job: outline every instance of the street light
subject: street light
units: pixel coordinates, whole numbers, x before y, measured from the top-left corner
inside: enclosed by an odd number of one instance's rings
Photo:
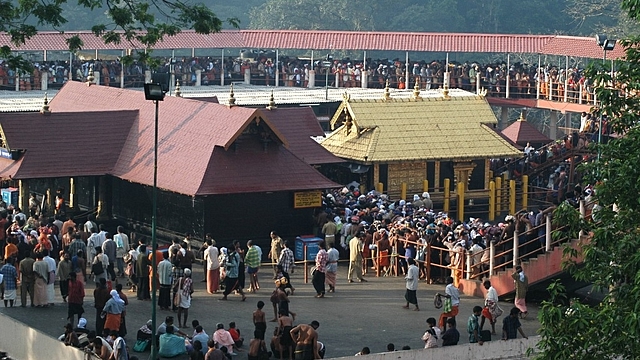
[[[332,58],[331,54],[327,54],[326,61],[322,63],[324,64],[322,65],[326,65],[325,74],[325,100],[328,100],[328,91],[329,83],[328,85],[329,77],[329,70],[330,72],[333,56]]]
[[[602,34],[597,34],[595,37],[597,45],[603,48],[603,64],[605,63],[606,59],[606,55],[607,51],[611,51],[614,50],[617,40],[613,39],[608,39],[606,35]]]
[[[152,272],[155,276],[157,272],[157,262],[156,255],[157,239],[156,235],[157,211],[157,174],[158,152],[158,124],[159,102],[164,100],[165,93],[161,85],[156,83],[154,84],[144,84],[145,99],[154,101],[155,105],[154,140],[154,156],[153,179],[152,202],[152,228],[151,232],[152,242]],[[152,278],[152,292],[151,296],[152,308],[151,348],[150,359],[155,360],[157,357],[158,347],[156,335],[156,330],[157,326],[156,321],[157,302],[156,297],[156,281]]]

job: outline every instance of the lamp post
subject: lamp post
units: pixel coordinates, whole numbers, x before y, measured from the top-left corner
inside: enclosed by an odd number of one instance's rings
[[[613,39],[608,39],[606,35],[602,34],[597,34],[595,37],[597,45],[603,48],[603,60],[602,62],[604,66],[606,63],[606,57],[607,51],[611,51],[614,50],[617,40]],[[598,139],[598,143],[600,147],[602,139],[602,120],[603,115],[601,113],[599,118]],[[598,150],[597,159],[600,160],[601,152],[600,148]],[[612,64],[611,75],[611,79],[613,82],[613,66]]]
[[[159,101],[163,101],[165,94],[160,84],[144,84],[145,99],[153,101],[155,104],[154,141],[154,155],[153,178],[152,203],[152,228],[151,232],[152,242],[152,272],[154,276],[157,272],[157,262],[156,255],[157,239],[156,235],[157,217],[157,174],[158,152],[158,129]],[[150,359],[155,360],[157,357],[158,347],[156,335],[157,322],[156,319],[157,304],[156,293],[156,281],[151,279],[152,292],[151,296],[152,308],[151,349]]]
[[[331,54],[327,54],[326,61],[322,65],[326,65],[325,74],[325,100],[328,100],[328,93],[329,83],[328,85],[329,77],[329,73],[331,69],[331,64],[332,58]]]

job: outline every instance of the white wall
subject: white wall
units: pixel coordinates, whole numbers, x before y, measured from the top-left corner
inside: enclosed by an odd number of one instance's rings
[[[56,339],[36,330],[3,314],[0,314],[0,349],[3,349],[12,359],[21,360],[49,359],[84,360],[84,354],[82,350],[67,346],[62,342]],[[61,335],[63,330],[61,326]]]
[[[527,339],[520,338],[506,341],[500,340],[496,340],[485,343],[481,346],[477,344],[463,344],[449,347],[401,351],[371,354],[364,357],[343,357],[337,359],[370,360],[439,360],[443,359],[452,360],[486,360],[509,359],[526,359],[526,353],[528,348],[535,347],[540,339],[540,336],[534,336]],[[462,337],[467,334],[461,334]]]

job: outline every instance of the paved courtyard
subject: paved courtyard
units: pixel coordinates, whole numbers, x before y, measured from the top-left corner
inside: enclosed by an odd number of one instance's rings
[[[376,277],[369,274],[366,283],[346,283],[347,266],[340,265],[338,273],[338,283],[335,293],[328,293],[325,298],[317,299],[311,283],[303,284],[303,269],[299,265],[292,277],[292,283],[296,290],[294,295],[290,297],[292,311],[297,313],[296,324],[319,320],[319,339],[327,346],[327,358],[353,355],[364,346],[368,346],[372,352],[384,352],[388,343],[394,343],[398,349],[406,345],[415,350],[424,346],[420,339],[426,328],[426,319],[430,317],[438,318],[440,311],[433,307],[433,298],[436,292],[444,292],[444,285],[431,285],[421,282],[418,291],[420,312],[403,309],[404,281],[401,277]],[[247,343],[253,333],[251,314],[259,300],[264,301],[268,321],[273,315],[269,298],[273,288],[272,273],[269,267],[262,267],[260,271],[261,288],[257,293],[249,294],[245,302],[241,302],[240,296],[230,294],[229,301],[219,301],[220,295],[210,295],[206,293],[201,265],[194,267],[195,290],[188,320],[198,319],[210,336],[214,332],[216,323],[221,322],[227,326],[229,322],[235,321]],[[46,309],[22,308],[18,306],[13,308],[0,307],[0,312],[10,316],[52,336],[59,336],[63,331],[67,310],[56,286],[56,306]],[[128,334],[126,339],[131,347],[134,343],[137,330],[150,319],[151,303],[147,301],[138,301],[133,293],[126,292],[130,300],[126,318]],[[482,299],[463,296],[458,317],[458,326],[461,333],[461,343],[467,343],[466,322],[473,306],[484,304]],[[94,283],[90,281],[86,292],[84,317],[88,320],[88,329],[94,329],[96,311],[93,307],[93,293]],[[529,336],[534,335],[539,327],[537,319],[538,307],[532,304],[529,310],[529,317],[522,322],[524,332]],[[168,315],[177,315],[169,311],[158,311],[158,325]],[[506,314],[512,308],[512,303],[500,303]],[[276,323],[268,323],[268,335],[272,333]],[[246,359],[246,351],[233,358]],[[500,333],[501,317],[496,330]],[[192,329],[182,330],[192,334]]]

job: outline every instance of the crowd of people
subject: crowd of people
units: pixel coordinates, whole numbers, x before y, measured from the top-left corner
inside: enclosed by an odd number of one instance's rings
[[[18,208],[0,203],[0,224],[4,230],[0,235],[4,250],[4,264],[1,269],[4,305],[10,307],[17,304],[17,291],[20,287],[20,306],[52,307],[56,280],[58,280],[60,295],[69,309],[62,339],[69,346],[85,347],[102,359],[133,359],[132,352],[148,350],[152,333],[150,321],[138,330],[135,344],[126,342],[127,329],[126,314],[130,300],[123,291],[124,286],[135,292],[139,301],[150,301],[153,281],[158,285],[158,305],[162,311],[175,311],[179,323],[174,326],[174,316],[168,316],[157,330],[160,356],[187,354],[194,359],[227,359],[242,350],[244,340],[234,323],[217,325],[211,337],[197,321],[190,322],[195,332],[187,335],[181,329],[187,328],[194,285],[191,274],[196,271],[195,253],[200,253],[203,259],[202,272],[207,293],[213,295],[221,292],[223,302],[234,292],[242,302],[247,298],[244,289],[253,293],[264,286],[258,279],[259,268],[266,268],[275,285],[271,294],[273,317],[268,321],[264,301],[259,301],[251,317],[255,327],[248,351],[249,359],[288,358],[314,359],[322,356],[324,345],[318,341],[318,321],[296,325],[290,299],[295,291],[290,275],[296,267],[290,243],[272,232],[267,267],[262,262],[264,250],[249,240],[244,247],[237,241],[220,248],[210,234],[206,235],[202,247],[195,249],[189,233],[184,239],[176,238],[168,248],[149,249],[143,238],[134,245],[120,226],[112,236],[91,214],[84,223],[77,224],[63,214],[64,204],[59,204],[57,214],[48,220],[33,203],[27,216]],[[406,280],[405,308],[420,311],[417,292],[420,281],[445,284],[445,292],[437,296],[443,310],[439,320],[427,318],[428,327],[422,338],[426,347],[456,345],[461,337],[455,320],[460,311],[460,296],[457,287],[464,274],[463,256],[471,256],[474,278],[487,278],[488,246],[494,243],[500,256],[496,258],[496,265],[511,262],[514,232],[518,230],[520,244],[539,235],[534,225],[542,223],[549,212],[522,213],[506,216],[504,223],[492,224],[473,218],[468,221],[457,220],[442,212],[436,212],[428,192],[414,195],[412,201],[394,200],[373,190],[362,195],[356,186],[326,191],[323,197],[323,207],[316,212],[314,232],[321,237],[312,274],[313,287],[319,299],[336,290],[339,259],[349,259],[348,282],[367,281],[365,277],[372,269],[383,275],[398,271]],[[483,305],[474,308],[468,320],[469,342],[481,344],[490,336],[482,329],[487,318],[494,334],[498,316],[502,315],[496,292],[486,279],[487,295]],[[525,301],[528,281],[521,267],[516,267],[512,275],[516,292],[515,306],[502,321],[502,339],[514,339],[519,331],[524,338],[519,319],[528,315]],[[95,310],[95,329],[88,331],[85,317],[85,287],[90,281],[95,284],[92,303]],[[265,341],[268,322],[278,324],[268,346]],[[157,260],[157,274],[152,273],[153,254]],[[534,249],[545,246],[541,243],[532,245]]]
[[[235,57],[218,58],[209,56],[193,57],[159,58],[160,66],[153,70],[159,73],[173,73],[182,85],[195,86],[200,72],[200,85],[219,85],[221,77],[225,77],[225,83],[232,81],[244,81],[245,71],[249,69],[252,84],[274,86],[279,75],[279,86],[308,87],[311,70],[315,71],[315,86],[358,87],[362,85],[363,73],[367,70],[367,86],[371,88],[383,88],[388,80],[390,87],[402,89],[413,87],[417,79],[422,89],[435,89],[443,86],[445,72],[449,73],[449,87],[475,91],[478,78],[482,87],[488,90],[488,96],[505,96],[508,75],[510,97],[535,98],[538,93],[544,98],[563,101],[566,93],[567,101],[577,102],[580,97],[586,103],[592,101],[592,83],[585,77],[583,69],[576,67],[566,68],[550,64],[539,65],[535,64],[496,62],[482,64],[478,62],[448,62],[444,60],[411,60],[408,65],[400,59],[334,60],[314,60],[283,56],[276,61],[273,53],[256,53],[249,58]],[[74,60],[70,69],[69,61],[34,61],[32,73],[17,74],[4,63],[0,63],[0,88],[13,90],[18,80],[22,90],[40,89],[42,74],[48,73],[48,86],[55,88],[70,80],[86,81],[91,68],[100,74],[100,85],[119,87],[123,75],[125,87],[141,87],[144,82],[145,71],[150,69],[144,64],[136,62],[125,66],[118,60],[99,60]],[[408,72],[410,84],[405,84]]]

